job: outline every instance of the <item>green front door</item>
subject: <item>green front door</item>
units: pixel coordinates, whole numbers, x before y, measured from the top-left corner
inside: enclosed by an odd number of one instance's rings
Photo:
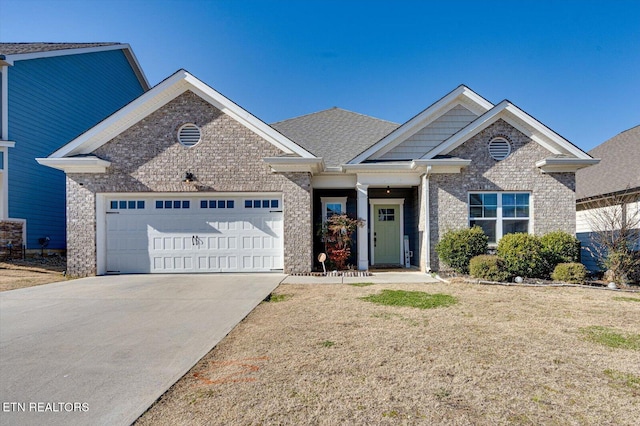
[[[401,263],[400,256],[400,209],[398,205],[393,205],[377,204],[373,206],[374,234],[374,258],[373,260],[375,264],[394,264],[396,265]]]

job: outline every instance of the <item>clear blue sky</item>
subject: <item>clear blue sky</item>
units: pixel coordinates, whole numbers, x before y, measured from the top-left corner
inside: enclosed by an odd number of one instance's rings
[[[507,99],[586,151],[622,131],[640,124],[640,0],[474,1],[324,1],[173,0],[0,0],[0,41],[96,42],[113,41],[130,43],[152,86],[182,67],[263,120],[270,123],[336,106],[402,124],[462,83],[494,103]]]

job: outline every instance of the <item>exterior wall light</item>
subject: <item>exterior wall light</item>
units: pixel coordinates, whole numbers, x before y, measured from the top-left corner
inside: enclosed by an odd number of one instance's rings
[[[197,180],[195,176],[192,172],[186,171],[184,177],[183,182],[189,183]]]

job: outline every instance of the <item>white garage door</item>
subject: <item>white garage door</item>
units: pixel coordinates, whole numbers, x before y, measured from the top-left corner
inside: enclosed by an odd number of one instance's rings
[[[282,206],[281,196],[215,197],[143,197],[135,198],[109,197],[106,204],[106,265],[107,273],[180,273],[203,272],[263,272],[283,269]]]

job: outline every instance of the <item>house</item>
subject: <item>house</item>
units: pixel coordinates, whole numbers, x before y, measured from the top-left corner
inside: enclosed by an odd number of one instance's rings
[[[45,245],[50,249],[62,250],[66,248],[65,193],[65,175],[58,170],[40,166],[34,159],[48,155],[73,138],[82,133],[147,90],[149,85],[129,45],[117,43],[0,43],[0,135],[0,256],[6,254],[9,243],[19,252],[24,244],[27,249],[40,249]]]
[[[314,262],[319,250],[317,228],[323,217],[345,211],[365,220],[365,226],[358,229],[355,256],[358,268],[409,264],[426,271],[439,268],[434,246],[447,229],[480,225],[495,243],[508,232],[544,233],[556,230],[575,232],[575,171],[598,162],[507,100],[494,105],[464,86],[460,86],[405,123],[400,125],[336,108],[268,125],[184,70],[180,70],[86,132],[38,162],[67,173],[68,234],[68,273],[79,276],[114,273],[230,272],[282,270],[286,273],[306,273],[319,266]]]
[[[619,221],[625,221],[634,225],[640,224],[640,126],[636,126],[617,135],[588,152],[592,156],[600,158],[601,162],[595,166],[578,171],[576,175],[576,234],[582,245],[582,261],[590,271],[597,271],[601,268],[598,262],[598,252],[593,237],[593,232],[597,230],[609,230],[620,225]],[[640,251],[640,239],[636,244],[636,249]]]

